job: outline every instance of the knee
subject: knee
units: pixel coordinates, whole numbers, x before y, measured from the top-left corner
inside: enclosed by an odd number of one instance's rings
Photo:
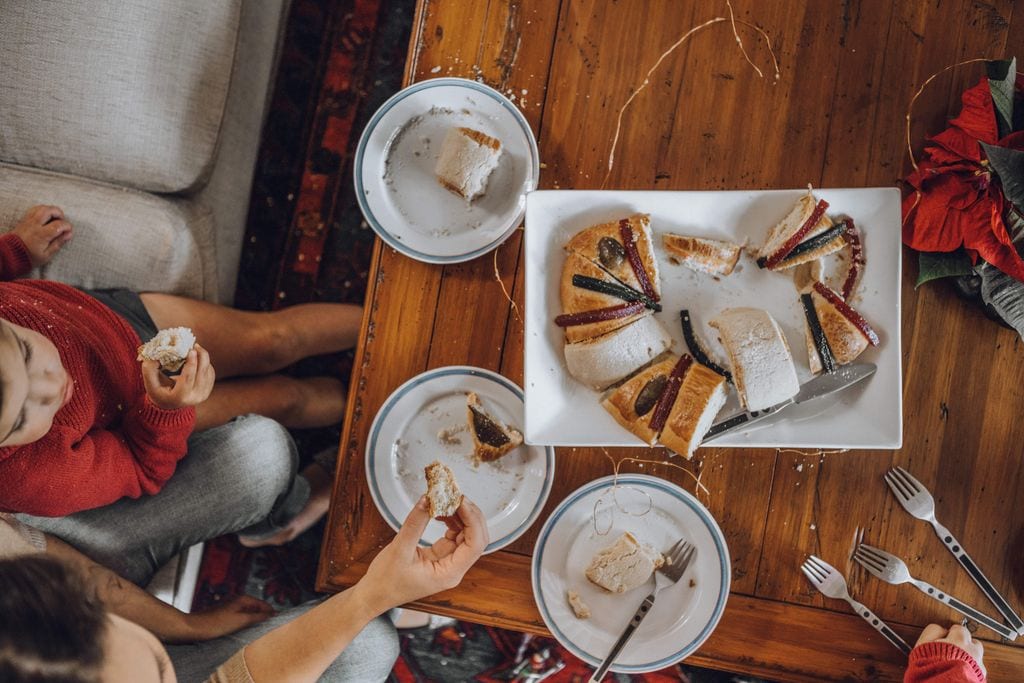
[[[366,626],[327,670],[321,679],[323,681],[385,681],[390,673],[400,653],[397,631],[387,616],[380,616],[370,622]]]
[[[299,334],[290,326],[276,323],[272,318],[273,314],[266,314],[268,317],[267,324],[261,325],[254,333],[256,337],[253,347],[259,350],[251,360],[252,367],[248,368],[251,374],[265,374],[273,372],[290,364],[294,359],[294,351],[299,343]]]
[[[238,477],[248,482],[247,490],[253,506],[269,510],[281,494],[289,488],[296,474],[298,465],[298,454],[295,444],[287,430],[279,423],[272,419],[256,415],[246,415],[228,423],[232,430],[232,461]]]

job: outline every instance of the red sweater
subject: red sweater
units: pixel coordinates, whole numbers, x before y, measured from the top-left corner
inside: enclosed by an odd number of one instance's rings
[[[928,642],[915,647],[910,654],[907,670],[904,677],[904,683],[985,683],[985,676],[974,658],[964,650],[950,643],[942,642]]]
[[[108,504],[126,496],[134,498],[158,492],[174,472],[177,462],[186,454],[186,443],[195,423],[195,409],[162,410],[147,398],[136,356],[140,338],[124,320],[103,304],[70,286],[50,281],[23,280],[0,282],[0,318],[38,332],[54,343],[75,387],[71,401],[57,412],[51,429],[42,439],[27,445],[0,448],[0,511],[21,512],[43,516],[60,516]],[[0,237],[0,281],[27,274],[31,266],[25,246],[21,239],[9,233]]]

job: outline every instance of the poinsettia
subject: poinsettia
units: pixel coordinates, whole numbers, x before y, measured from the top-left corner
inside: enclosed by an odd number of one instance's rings
[[[905,198],[903,204],[903,242],[919,252],[953,252],[963,247],[974,264],[980,258],[1019,281],[1024,282],[1024,262],[1014,246],[1004,218],[1013,204],[1007,201],[999,176],[993,173],[985,146],[992,146],[1015,151],[1024,151],[1024,133],[1013,133],[1013,100],[1015,91],[1024,87],[1024,78],[1015,78],[1015,60],[1005,64],[1007,77],[994,83],[988,77],[963,93],[961,111],[946,130],[931,139],[916,170],[905,179],[912,191]],[[1001,106],[996,107],[993,96],[1002,96]]]

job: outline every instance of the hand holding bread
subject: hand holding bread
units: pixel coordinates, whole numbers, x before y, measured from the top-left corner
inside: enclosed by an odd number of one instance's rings
[[[60,208],[55,206],[37,205],[28,210],[11,232],[16,235],[25,243],[33,269],[47,264],[53,257],[73,236],[73,229]]]
[[[207,399],[212,391],[215,381],[215,372],[206,349],[196,343],[188,353],[180,374],[175,377],[169,377],[162,372],[158,361],[149,359],[141,361],[141,369],[146,393],[150,400],[158,407],[165,410],[171,410],[197,405]]]
[[[449,528],[445,535],[428,548],[420,547],[419,542],[432,517],[429,504],[425,496],[420,498],[410,512],[395,538],[374,558],[358,587],[375,608],[381,611],[402,605],[457,586],[467,571],[483,553],[490,541],[486,521],[481,511],[472,501],[464,497],[456,512],[463,528],[459,532]]]

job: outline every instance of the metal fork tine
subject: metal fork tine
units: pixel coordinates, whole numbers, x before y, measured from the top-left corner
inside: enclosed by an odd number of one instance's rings
[[[683,539],[679,539],[669,550],[665,555],[668,558],[669,564],[675,564],[678,557],[678,553],[681,546],[685,544],[685,542]]]
[[[855,559],[859,560],[866,566],[880,571],[884,569],[886,563],[871,555],[865,552],[862,552],[859,547],[854,554]]]
[[[673,566],[682,566],[688,563],[693,553],[694,547],[686,542],[680,549],[677,555],[673,559]]]
[[[813,574],[806,566],[802,567],[802,571],[807,578],[814,584],[817,585],[821,583],[822,579]]]
[[[890,471],[885,473],[884,478],[889,487],[900,500],[909,500],[913,495],[906,489],[904,484],[900,481],[891,469]]]
[[[875,557],[887,563],[892,556],[884,550],[862,543],[858,545],[858,549]]]
[[[824,572],[826,576],[831,572],[831,568],[819,558],[813,555],[808,557],[808,561],[813,563],[814,566]]]
[[[805,562],[802,566],[803,572],[810,578],[817,583],[821,583],[826,577],[822,574],[821,570],[809,562]]]
[[[898,466],[894,468],[895,473],[914,494],[920,492],[924,487],[906,470]]]

